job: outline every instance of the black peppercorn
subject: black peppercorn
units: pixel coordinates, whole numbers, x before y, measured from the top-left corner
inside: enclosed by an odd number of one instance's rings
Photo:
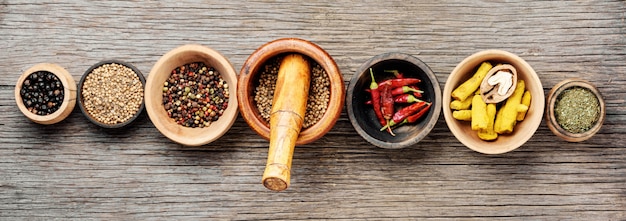
[[[39,71],[31,74],[24,81],[20,90],[20,94],[22,97],[22,101],[26,108],[33,113],[40,115],[48,115],[53,113],[58,110],[64,98],[63,87],[58,77],[52,73],[45,71]],[[51,101],[57,101],[55,102],[49,102]]]

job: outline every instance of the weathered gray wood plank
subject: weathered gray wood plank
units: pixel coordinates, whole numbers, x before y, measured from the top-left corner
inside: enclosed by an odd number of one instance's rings
[[[610,1],[327,1],[306,2],[290,1],[249,1],[244,3],[224,1],[108,1],[104,2],[62,1],[45,2],[0,0],[0,126],[0,219],[106,219],[298,219],[361,219],[566,220],[622,220],[626,218],[626,66],[626,3],[620,0]],[[261,44],[282,37],[299,37],[317,43],[335,58],[347,83],[365,59],[381,53],[396,51],[412,54],[426,62],[436,73],[442,87],[450,71],[465,57],[480,50],[494,48],[508,50],[527,60],[539,74],[546,92],[556,83],[570,77],[584,78],[597,85],[607,104],[607,119],[600,133],[587,142],[572,144],[557,139],[543,123],[530,141],[514,152],[496,156],[486,156],[467,149],[451,135],[442,117],[431,134],[415,146],[400,150],[385,150],[374,147],[357,135],[344,112],[332,131],[316,142],[295,149],[291,188],[281,193],[269,192],[260,184],[268,143],[253,132],[240,116],[229,132],[217,141],[202,147],[184,147],[173,143],[159,133],[145,115],[127,129],[111,131],[99,128],[87,121],[77,109],[63,122],[50,126],[35,125],[19,114],[12,91],[20,73],[36,63],[51,62],[65,67],[77,81],[88,67],[101,60],[115,58],[131,62],[147,76],[152,66],[161,55],[182,44],[195,43],[213,47],[230,59],[236,69],[240,69],[246,58]]]

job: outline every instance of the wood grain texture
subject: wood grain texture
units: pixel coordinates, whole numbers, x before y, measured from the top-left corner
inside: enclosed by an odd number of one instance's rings
[[[548,220],[626,220],[626,2],[621,0],[599,1],[396,1],[223,1],[20,1],[0,0],[0,198],[0,219],[5,220],[86,220],[206,219],[217,220],[379,219]],[[344,112],[330,133],[313,143],[295,148],[291,187],[280,194],[266,190],[260,182],[269,143],[253,132],[240,117],[229,132],[217,141],[201,147],[184,147],[171,142],[157,131],[145,114],[127,129],[104,130],[88,122],[77,109],[65,120],[49,127],[29,122],[18,110],[12,92],[20,74],[32,65],[43,62],[56,63],[66,68],[77,81],[89,66],[105,59],[115,58],[132,63],[146,75],[161,55],[180,45],[194,43],[205,45],[221,52],[239,69],[249,54],[262,44],[281,37],[298,37],[317,43],[334,57],[347,82],[362,63],[376,54],[396,51],[416,55],[436,72],[441,88],[450,71],[465,57],[483,49],[502,49],[517,54],[528,62],[539,75],[545,92],[565,78],[580,77],[596,85],[606,100],[607,117],[603,128],[590,140],[580,143],[568,143],[559,139],[542,123],[534,136],[519,149],[503,155],[489,156],[471,151],[454,138],[441,117],[431,134],[414,146],[399,150],[380,149],[364,141],[354,130]]]

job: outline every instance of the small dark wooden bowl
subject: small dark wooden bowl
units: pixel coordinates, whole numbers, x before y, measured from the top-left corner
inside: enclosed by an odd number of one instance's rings
[[[599,131],[604,122],[606,113],[605,102],[597,88],[589,82],[581,79],[573,78],[571,79],[567,79],[556,84],[551,90],[548,95],[546,111],[545,112],[546,122],[550,130],[556,135],[566,141],[571,142],[581,142],[589,139]],[[573,87],[578,87],[585,88],[592,92],[597,97],[600,107],[600,114],[597,123],[592,128],[585,132],[581,133],[572,133],[562,128],[557,121],[554,112],[556,100],[562,92]]]
[[[441,111],[442,99],[441,90],[437,79],[433,71],[423,62],[417,58],[407,54],[397,53],[386,53],[371,58],[357,69],[349,84],[346,96],[347,110],[350,121],[359,135],[372,144],[382,148],[394,149],[403,148],[417,143],[430,133],[434,127],[439,117]],[[388,73],[384,73],[384,70],[398,70],[403,73],[405,77],[409,77],[418,78],[422,80],[418,85],[420,89],[424,91],[422,100],[433,103],[428,113],[416,123],[404,125],[394,129],[395,136],[390,135],[387,131],[380,131],[381,126],[375,114],[371,105],[365,103],[370,96],[366,89],[368,89],[371,82],[369,68],[373,69],[376,82],[381,82],[386,79],[393,78],[393,74]]]
[[[305,40],[294,38],[283,38],[264,44],[254,52],[250,56],[244,64],[240,72],[237,90],[240,112],[243,118],[254,131],[265,139],[269,141],[270,133],[269,123],[262,118],[259,111],[256,107],[254,99],[254,94],[255,82],[260,74],[260,70],[267,61],[276,56],[287,53],[298,53],[312,59],[320,65],[325,70],[329,77],[330,85],[330,100],[326,111],[322,118],[315,124],[301,131],[295,145],[303,145],[314,141],[322,137],[333,127],[340,115],[344,104],[345,88],[342,76],[335,62],[329,54],[320,47],[313,43]]]
[[[76,84],[71,74],[65,69],[57,64],[47,63],[40,63],[26,70],[20,77],[17,82],[14,93],[17,105],[21,112],[29,119],[34,122],[47,125],[56,123],[61,121],[71,114],[76,104]],[[24,80],[31,74],[38,71],[44,71],[49,72],[58,77],[62,84],[64,89],[64,97],[63,102],[57,111],[51,114],[43,116],[35,114],[29,111],[24,104],[20,93]]]
[[[81,93],[83,89],[84,82],[87,76],[95,69],[103,65],[108,64],[119,64],[127,67],[131,69],[136,73],[140,80],[143,86],[145,87],[145,79],[142,73],[134,66],[129,63],[117,60],[105,60],[97,63],[93,65],[85,71],[79,82],[78,89],[78,96],[77,94],[79,108],[85,117],[91,122],[101,127],[106,128],[120,128],[126,126],[131,123],[140,116],[143,111],[145,106],[143,100],[140,106],[136,113],[128,120],[124,122],[115,124],[106,124],[101,122],[97,120],[85,109],[84,105],[84,101]]]

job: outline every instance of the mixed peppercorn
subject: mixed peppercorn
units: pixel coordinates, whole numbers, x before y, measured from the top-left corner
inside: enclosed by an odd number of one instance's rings
[[[417,99],[422,97],[423,93],[417,85],[421,80],[417,78],[405,78],[403,74],[396,70],[392,70],[386,71],[394,74],[394,78],[388,79],[377,84],[372,68],[370,68],[371,82],[367,90],[370,95],[370,100],[365,104],[371,104],[373,108],[378,121],[382,127],[380,131],[387,130],[391,135],[395,136],[392,130],[392,128],[409,123],[415,123],[425,115],[427,115],[432,103]]]
[[[187,127],[198,128],[208,127],[213,122],[218,120],[228,106],[229,96],[229,86],[217,70],[201,62],[194,62],[175,68],[171,73],[168,79],[164,82],[163,89],[163,105],[169,117],[175,120],[178,124]]]
[[[31,113],[44,116],[51,114],[58,110],[64,99],[64,88],[61,82],[57,76],[50,72],[44,71],[36,71],[38,72],[31,73],[24,81],[20,90],[20,95],[25,106]]]

